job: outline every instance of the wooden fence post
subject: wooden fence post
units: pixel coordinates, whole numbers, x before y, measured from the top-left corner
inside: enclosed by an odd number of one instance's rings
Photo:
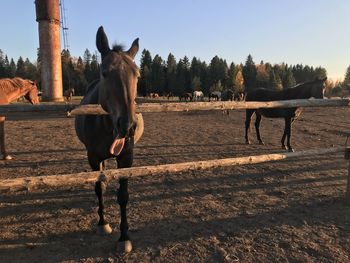
[[[345,151],[345,159],[348,160],[348,172],[347,183],[346,194],[345,199],[346,197],[346,202],[350,204],[350,147],[347,147]]]

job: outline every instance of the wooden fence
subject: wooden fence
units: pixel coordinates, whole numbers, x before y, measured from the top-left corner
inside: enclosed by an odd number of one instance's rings
[[[298,100],[270,101],[271,102],[255,102],[251,101],[247,102],[225,101],[208,102],[168,103],[169,102],[161,103],[144,103],[136,105],[136,112],[167,112],[171,111],[174,112],[196,110],[226,110],[243,109],[266,108],[306,107],[331,107],[350,106],[350,99],[300,99]],[[12,113],[27,112],[43,112],[53,113],[61,112],[71,116],[86,114],[108,114],[98,105],[83,105],[42,103],[38,105],[20,104],[0,105],[0,115],[8,115]]]
[[[350,203],[350,147],[334,147],[334,148],[303,151],[292,153],[268,154],[263,155],[221,159],[180,163],[117,169],[107,170],[103,172],[107,179],[115,179],[123,177],[128,178],[165,173],[169,173],[193,170],[208,169],[210,168],[258,163],[281,160],[289,158],[296,158],[304,156],[310,156],[339,153],[344,153],[346,158],[349,162],[346,198]],[[206,102],[172,103],[145,103],[137,105],[137,112],[157,112],[201,110],[227,110],[257,108],[274,108],[297,107],[329,107],[350,106],[350,99],[331,99],[327,100],[321,99],[303,99],[301,100],[293,100],[266,102]],[[100,175],[100,172],[87,172],[84,173],[31,177],[1,180],[0,183],[0,192],[7,191],[14,191],[26,189],[33,189],[47,187],[56,187],[74,185],[95,182]],[[81,114],[108,114],[98,105],[87,105],[81,106],[65,104],[18,105],[17,104],[0,106],[0,115],[8,115],[12,113],[25,112],[65,112],[69,116],[73,116]]]
[[[106,180],[125,178],[131,178],[164,173],[171,173],[207,169],[222,167],[261,163],[303,157],[330,154],[350,152],[350,147],[332,147],[334,148],[309,150],[305,151],[268,154],[253,156],[230,158],[209,160],[205,161],[198,161],[150,166],[135,167],[119,169],[112,169],[103,171]],[[89,183],[95,183],[102,172],[84,172],[82,173],[30,177],[0,180],[0,192],[7,191],[27,190],[41,188],[51,187],[74,186]]]

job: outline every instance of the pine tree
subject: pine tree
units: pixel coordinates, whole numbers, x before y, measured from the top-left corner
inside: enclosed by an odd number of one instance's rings
[[[37,79],[39,74],[38,73],[37,68],[34,64],[33,65],[27,57],[26,60],[24,62],[25,74],[25,78],[28,79],[35,80]]]
[[[230,65],[229,69],[228,67],[227,77],[226,88],[227,88],[233,91],[235,87],[235,78],[238,71],[238,66],[237,66],[232,62]]]
[[[90,82],[94,80],[96,80],[100,78],[100,67],[98,62],[98,58],[96,54],[93,54],[91,58],[90,69],[91,71],[88,78],[87,79],[88,82]]]
[[[209,66],[209,79],[210,83],[209,84],[210,86],[217,85],[218,82],[220,81],[221,86],[223,86],[223,84],[227,83],[228,79],[228,74],[227,76],[228,70],[228,69],[226,61],[221,59],[217,56],[213,57]]]
[[[87,49],[84,51],[83,60],[84,64],[87,65],[85,64],[90,64],[92,58],[91,51],[90,53],[89,49]]]
[[[150,91],[151,87],[151,72],[152,58],[150,53],[148,50],[144,49],[142,52],[140,64],[140,74],[141,74],[140,78],[138,82],[138,91],[142,96],[146,96]]]
[[[349,66],[346,71],[344,79],[342,86],[343,88],[349,90],[350,92],[350,66]]]
[[[282,84],[281,80],[279,76],[275,71],[273,68],[270,72],[269,77],[269,83],[268,88],[270,89],[277,90],[281,90],[282,88]]]
[[[282,82],[283,86],[283,90],[284,89],[290,88],[296,85],[296,82],[291,68],[288,68],[286,72],[285,76]]]
[[[17,68],[16,65],[16,64],[13,59],[12,57],[10,62],[9,69],[9,77],[11,78],[15,77]]]
[[[175,94],[176,84],[176,60],[174,56],[170,53],[169,53],[166,64],[166,77],[165,92]]]
[[[6,77],[6,72],[4,60],[4,54],[2,50],[0,48],[0,78],[2,78]]]
[[[151,91],[160,94],[164,95],[165,79],[165,67],[163,59],[158,55],[156,55],[153,60],[152,62],[151,69]]]
[[[191,89],[194,91],[200,91],[201,89],[201,82],[200,77],[196,76],[192,79],[191,84]]]
[[[23,78],[26,78],[26,73],[24,61],[22,57],[20,56],[17,62],[16,69],[16,76]]]
[[[184,75],[185,67],[183,62],[181,58],[177,64],[176,71],[176,88],[174,94],[174,95],[178,96],[184,93],[186,89],[185,88],[185,77]]]
[[[257,73],[255,64],[251,55],[249,54],[246,61],[242,71],[244,80],[245,92],[247,92],[256,88],[256,79]]]
[[[204,61],[200,63],[200,75],[199,75],[201,82],[201,88],[205,96],[208,96],[210,91],[209,78],[208,67],[205,61]]]

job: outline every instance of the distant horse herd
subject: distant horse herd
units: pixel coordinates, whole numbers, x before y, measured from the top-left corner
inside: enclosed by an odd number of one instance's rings
[[[238,91],[240,92],[234,92],[233,90],[229,89],[225,89],[223,92],[217,91],[210,92],[208,95],[208,101],[243,101],[245,97],[245,96],[244,92]],[[197,102],[204,101],[205,99],[204,93],[201,91],[195,91],[193,92],[185,92],[178,95],[178,97],[179,101],[188,102]],[[164,96],[162,96],[157,93],[147,93],[146,98],[156,99],[161,97],[165,97],[169,100],[170,98],[175,97],[172,92],[169,92],[164,94]]]
[[[134,41],[129,49],[125,51],[121,46],[117,45],[110,48],[107,36],[101,26],[96,33],[96,42],[97,48],[101,55],[101,80],[96,80],[89,84],[86,94],[80,104],[100,104],[109,115],[80,115],[76,117],[75,122],[76,135],[85,146],[87,151],[87,158],[92,170],[96,171],[104,169],[104,161],[112,157],[116,160],[118,168],[132,167],[134,155],[133,151],[135,143],[139,140],[143,132],[143,122],[142,115],[135,112],[135,100],[137,92],[137,81],[140,71],[133,60],[139,49],[138,38]],[[294,87],[280,91],[261,89],[252,90],[246,94],[229,90],[211,92],[208,97],[209,101],[243,101],[270,101],[315,98],[323,98],[326,78],[299,84]],[[256,115],[255,125],[257,139],[260,144],[264,144],[260,134],[259,127],[262,116],[274,118],[285,118],[284,132],[281,141],[282,148],[293,151],[291,144],[291,125],[301,112],[298,108],[252,109],[246,109],[245,128],[245,144],[250,144],[248,133],[252,115]],[[22,96],[33,104],[39,103],[38,90],[36,82],[18,78],[0,80],[0,105],[6,105]],[[128,178],[120,178],[117,198],[120,208],[120,230],[119,247],[125,252],[131,251],[132,247],[128,231],[127,210],[128,197]],[[103,196],[106,190],[106,182],[100,177],[95,184],[95,190],[99,203],[98,216],[99,214],[98,231],[102,234],[110,234],[112,230],[104,216],[104,201]],[[0,152],[3,160],[12,159],[5,149],[4,128],[5,117],[0,117]],[[204,101],[204,94],[200,91],[182,93],[178,99],[185,102],[196,101]],[[69,89],[64,95],[67,101],[71,100],[75,89]],[[160,94],[150,93],[149,98],[158,98]],[[168,93],[166,97],[171,98],[174,94]]]

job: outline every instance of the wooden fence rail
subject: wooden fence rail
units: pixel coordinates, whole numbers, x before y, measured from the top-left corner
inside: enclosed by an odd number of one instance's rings
[[[137,112],[167,112],[171,111],[174,112],[196,110],[225,110],[242,109],[265,108],[276,108],[299,107],[329,107],[350,106],[350,99],[299,99],[297,100],[274,101],[266,102],[255,102],[251,101],[247,102],[226,101],[206,102],[171,103],[167,102],[161,103],[145,103],[137,104],[136,109]],[[44,104],[36,105],[22,104],[0,105],[0,115],[8,115],[12,113],[25,112],[61,112],[70,116],[89,114],[97,114],[95,115],[108,114],[98,105],[86,105],[58,104],[46,103]]]
[[[333,147],[335,148],[319,149],[296,152],[269,154],[254,156],[241,157],[220,159],[203,161],[198,161],[150,166],[135,167],[129,168],[105,170],[104,175],[107,180],[122,178],[131,178],[149,175],[154,175],[162,173],[171,173],[214,168],[249,164],[253,164],[301,157],[340,153],[349,153],[350,147]],[[75,186],[88,183],[94,183],[100,175],[100,172],[86,172],[82,173],[57,175],[28,177],[22,178],[8,179],[0,180],[0,193],[10,191],[27,190],[50,187]]]

